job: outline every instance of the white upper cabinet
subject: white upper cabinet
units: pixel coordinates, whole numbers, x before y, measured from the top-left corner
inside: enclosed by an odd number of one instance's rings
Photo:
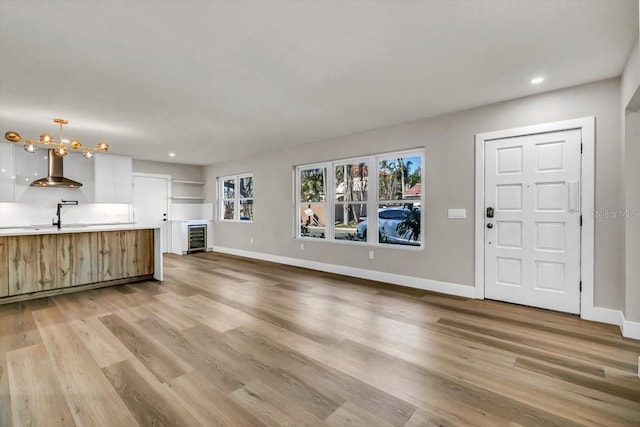
[[[29,186],[34,180],[46,177],[48,169],[47,150],[41,149],[34,153],[27,153],[22,148],[22,144],[14,146],[14,174],[15,178],[14,197],[14,202],[27,202],[38,201],[50,194],[52,189],[46,188],[40,188],[36,189]]]
[[[78,199],[82,203],[89,203],[94,202],[95,196],[94,176],[95,170],[94,162],[95,158],[90,160],[83,157],[81,153],[71,152],[66,156],[64,158],[64,177],[74,180],[83,184],[79,189],[73,189],[74,193],[81,193],[82,196],[74,195],[74,199]]]
[[[99,153],[94,156],[95,188],[95,203],[132,203],[132,158],[126,156],[110,155]]]
[[[13,202],[15,199],[15,178],[14,155],[14,144],[0,143],[0,202]]]

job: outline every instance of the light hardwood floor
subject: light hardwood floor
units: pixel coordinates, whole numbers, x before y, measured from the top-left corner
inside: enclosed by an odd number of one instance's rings
[[[473,426],[593,425],[610,426],[640,425],[640,380],[636,375],[640,342],[622,338],[617,327],[583,321],[573,316],[489,301],[472,300],[218,254],[209,253],[186,256],[165,256],[165,281],[132,284],[0,306],[0,426],[283,426],[425,426],[448,425]]]

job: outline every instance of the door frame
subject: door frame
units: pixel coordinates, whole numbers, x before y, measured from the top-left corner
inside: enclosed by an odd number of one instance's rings
[[[484,299],[485,293],[485,226],[484,208],[485,202],[485,145],[487,141],[545,133],[580,129],[582,138],[581,183],[580,187],[581,195],[581,204],[582,226],[580,231],[581,241],[581,249],[580,272],[582,287],[580,298],[580,317],[586,319],[593,319],[594,297],[594,217],[593,213],[595,208],[594,198],[595,192],[595,117],[585,117],[581,118],[476,134],[475,139],[475,287],[475,299]]]
[[[167,204],[166,208],[167,216],[167,224],[166,228],[167,238],[167,246],[166,251],[169,252],[172,244],[171,239],[170,220],[171,222],[171,182],[172,178],[171,175],[163,174],[144,173],[138,172],[132,172],[132,186],[135,182],[135,177],[149,178],[162,179],[166,180],[167,192]],[[131,205],[131,209],[132,215],[134,222],[136,221],[135,214],[135,190],[132,192],[133,202]]]

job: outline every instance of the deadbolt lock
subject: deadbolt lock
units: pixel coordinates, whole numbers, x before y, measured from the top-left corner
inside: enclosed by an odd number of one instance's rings
[[[494,216],[494,209],[491,207],[487,207],[486,210],[486,217],[489,218],[493,218]]]

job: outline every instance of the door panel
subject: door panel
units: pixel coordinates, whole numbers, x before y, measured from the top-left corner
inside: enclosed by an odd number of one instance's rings
[[[580,313],[580,216],[579,187],[581,162],[580,145],[581,135],[579,130],[575,130],[486,141],[485,146],[485,208],[494,208],[494,217],[485,219],[485,297],[532,306],[574,313]]]
[[[158,226],[161,230],[161,241],[162,253],[166,253],[169,247],[168,236],[168,229],[167,225],[169,201],[168,188],[168,180],[164,178],[141,176],[134,176],[134,219],[137,224],[141,225]]]

